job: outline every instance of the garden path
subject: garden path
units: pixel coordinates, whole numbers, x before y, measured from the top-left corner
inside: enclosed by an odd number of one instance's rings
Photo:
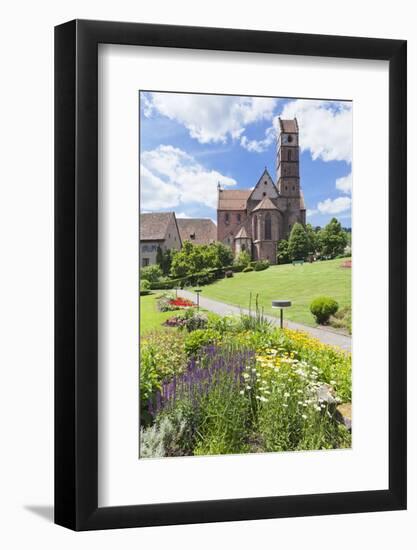
[[[322,342],[326,344],[337,346],[347,351],[351,352],[351,337],[327,328],[321,327],[312,327],[284,319],[284,326],[290,329],[304,331]],[[200,294],[200,306],[205,309],[222,316],[231,315],[238,315],[242,312],[248,314],[248,309],[238,307],[204,297]],[[196,293],[185,290],[178,289],[178,295],[191,300],[196,301]],[[275,325],[279,325],[279,310],[277,310],[277,317],[266,315],[264,316]]]

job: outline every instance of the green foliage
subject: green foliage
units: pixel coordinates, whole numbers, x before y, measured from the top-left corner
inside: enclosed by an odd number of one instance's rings
[[[157,332],[148,334],[141,342],[140,353],[140,395],[141,409],[145,410],[148,400],[154,391],[160,387],[162,380],[183,372],[186,365],[187,359],[184,347],[184,336],[179,332],[166,330],[162,334]]]
[[[302,224],[298,223],[295,223],[291,231],[288,243],[288,252],[291,260],[304,260],[307,256],[309,252],[309,240],[306,232]]]
[[[193,356],[197,356],[200,350],[204,347],[215,343],[221,339],[221,335],[218,331],[211,329],[198,329],[189,333],[186,337],[184,343],[184,348],[186,353],[189,357]]]
[[[230,248],[218,242],[207,245],[196,245],[187,240],[180,251],[176,251],[173,255],[171,266],[170,273],[173,278],[179,278],[202,273],[208,273],[210,269],[218,269],[232,265],[233,260],[233,254]]]
[[[141,268],[140,273],[140,279],[143,280],[147,280],[151,283],[155,283],[156,282],[161,278],[163,274],[161,269],[159,265],[155,264],[156,265],[151,265]]]
[[[151,284],[148,280],[144,279],[140,281],[140,295],[148,295],[150,292]]]
[[[315,298],[310,305],[310,310],[316,319],[317,323],[322,324],[326,324],[332,314],[333,316],[337,311],[339,307],[337,301],[332,298],[323,296]]]
[[[257,271],[262,271],[270,267],[270,262],[267,260],[259,260],[255,262],[254,266],[254,270]]]
[[[289,247],[288,240],[284,239],[283,239],[278,242],[277,247],[277,260],[278,264],[286,264],[290,263],[291,260],[288,245]]]
[[[254,271],[254,268],[252,266],[248,266],[246,267],[241,271],[244,273],[246,273]]]
[[[170,456],[183,456],[189,454],[192,448],[191,445],[192,439],[189,419],[180,408],[179,408],[167,414],[160,415],[154,425],[145,428],[141,427],[140,438],[140,458],[156,458]]]
[[[190,309],[185,311],[183,316],[184,320],[183,328],[184,326],[188,332],[193,332],[193,331],[206,328],[208,324],[208,318],[206,314],[202,312],[197,311]]]
[[[330,317],[329,324],[335,328],[343,328],[347,330],[351,335],[352,331],[352,324],[351,307],[345,307],[338,310],[334,315]]]
[[[317,253],[318,247],[318,235],[310,223],[306,224],[305,229],[308,239],[308,253],[313,255]]]
[[[164,276],[169,275],[171,267],[173,252],[169,249],[162,251],[162,250],[160,246],[158,246],[157,253],[156,261],[157,263],[160,267]]]
[[[329,258],[333,258],[343,253],[348,241],[347,233],[343,230],[341,224],[336,218],[333,218],[318,234],[318,247],[322,256]]]
[[[255,301],[255,310],[252,309],[252,295],[250,292],[249,303],[249,309],[248,313],[240,313],[239,330],[244,331],[264,332],[264,333],[269,331],[273,323],[267,319],[264,314],[264,308],[259,306],[259,298],[256,294]]]
[[[239,253],[236,257],[233,263],[237,266],[242,266],[242,269],[250,264],[251,260],[249,253],[245,250]]]

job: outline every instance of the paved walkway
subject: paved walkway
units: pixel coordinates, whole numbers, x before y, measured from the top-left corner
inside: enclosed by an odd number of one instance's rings
[[[284,319],[284,325],[286,328],[303,331],[309,334],[324,343],[337,346],[347,351],[351,351],[351,337],[329,329],[312,327]],[[232,315],[238,315],[242,312],[248,314],[249,310],[204,297],[200,293],[200,306],[221,316]],[[178,295],[191,300],[196,301],[196,293],[184,290],[178,290]],[[279,310],[277,310],[277,317],[266,315],[264,316],[275,325],[279,325]]]

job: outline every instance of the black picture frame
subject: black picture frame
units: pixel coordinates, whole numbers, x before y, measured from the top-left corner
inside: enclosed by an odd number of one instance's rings
[[[55,27],[55,523],[76,530],[86,530],[332,514],[406,509],[406,111],[406,41],[213,28],[205,28],[97,21],[75,20]],[[98,313],[98,43],[196,49],[380,60],[389,61],[389,408],[389,489],[328,494],[313,494],[113,507],[98,507]]]

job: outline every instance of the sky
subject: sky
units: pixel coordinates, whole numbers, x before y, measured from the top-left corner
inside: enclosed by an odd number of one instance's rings
[[[140,92],[140,161],[141,211],[175,211],[178,217],[199,217],[216,219],[217,186],[219,182],[223,189],[242,189],[254,187],[266,167],[276,183],[276,169],[275,165],[278,118],[297,118],[300,132],[300,175],[307,211],[307,221],[314,226],[323,226],[335,216],[344,227],[351,227],[352,102],[341,101],[232,96],[155,92]]]

